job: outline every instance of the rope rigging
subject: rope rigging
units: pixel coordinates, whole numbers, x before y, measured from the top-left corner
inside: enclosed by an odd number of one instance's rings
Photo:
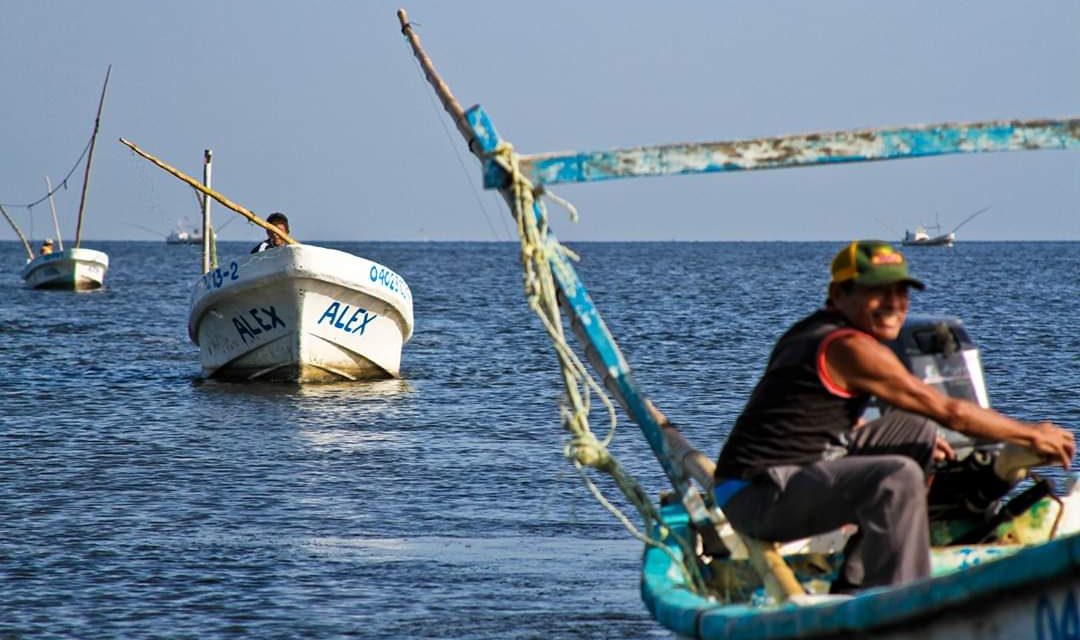
[[[662,550],[672,558],[674,565],[681,568],[688,584],[704,593],[704,583],[686,540],[679,541],[684,557],[680,558],[667,546],[635,527],[628,517],[606,497],[584,468],[591,467],[610,476],[624,496],[641,515],[647,532],[661,522],[659,514],[646,492],[634,478],[625,472],[607,448],[614,438],[617,422],[616,408],[610,396],[566,341],[552,265],[561,263],[553,257],[560,256],[576,261],[578,257],[547,232],[547,211],[542,197],[546,197],[565,209],[574,221],[579,216],[573,205],[550,192],[536,187],[521,172],[517,156],[509,143],[502,142],[491,157],[511,176],[511,184],[506,193],[517,223],[521,258],[524,269],[524,287],[529,306],[541,321],[558,356],[565,392],[560,411],[562,425],[572,436],[563,449],[564,456],[574,465],[590,493],[619,520],[631,535],[643,543]],[[611,426],[603,439],[597,438],[588,425],[593,395],[600,399]],[[660,527],[661,538],[674,534],[668,528]]]
[[[629,412],[635,420],[644,419],[650,427],[657,427],[642,398],[628,379],[624,362],[599,315],[591,312],[579,317],[576,305],[583,302],[592,308],[582,286],[572,293],[562,289],[569,283],[578,284],[570,261],[578,259],[549,232],[544,196],[566,209],[575,220],[577,215],[573,206],[535,185],[522,170],[522,159],[497,133],[478,106],[469,111],[480,120],[474,125],[441,78],[421,46],[403,8],[396,12],[403,31],[425,76],[474,155],[501,171],[497,184],[485,178],[485,187],[498,189],[512,211],[520,240],[520,255],[525,272],[525,290],[529,306],[540,319],[559,358],[565,393],[560,412],[564,428],[572,435],[563,453],[575,465],[591,493],[620,520],[634,537],[668,555],[674,566],[680,568],[686,587],[703,594],[707,593],[692,543],[664,524],[659,512],[640,485],[624,471],[607,449],[615,432],[616,412],[611,396],[624,402],[628,391],[632,402]],[[703,523],[707,529],[697,531],[703,538],[714,529],[714,516],[669,456],[663,434],[642,428],[695,523]],[[603,496],[584,469],[588,465],[611,476],[622,493],[644,519],[646,532],[654,532],[665,543],[636,529],[624,514]],[[575,329],[590,335],[584,348],[591,359],[596,354],[602,362],[597,371],[616,382],[610,393],[596,380],[566,342],[563,330],[564,319]],[[597,393],[607,410],[612,428],[602,441],[591,432],[588,422],[592,393]],[[603,352],[597,351],[591,332],[603,343]],[[571,307],[564,318],[563,305]]]
[[[57,185],[51,189],[44,195],[30,203],[0,203],[0,205],[14,208],[19,207],[31,210],[35,206],[45,201],[63,188],[67,190],[67,184],[68,180],[80,166],[90,150],[93,141],[93,137],[88,141],[82,152],[71,168]]]

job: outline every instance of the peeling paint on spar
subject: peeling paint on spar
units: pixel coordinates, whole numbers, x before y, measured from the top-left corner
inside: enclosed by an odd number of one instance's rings
[[[402,296],[408,300],[411,300],[411,292],[403,278],[388,268],[372,264],[369,273],[370,280],[374,283],[378,283],[389,290]]]
[[[659,145],[602,151],[539,154],[521,157],[520,168],[535,184],[593,181],[640,176],[652,176],[752,170],[848,162],[857,162],[950,154],[1045,149],[1080,149],[1080,118],[1059,121],[1045,120],[956,123],[794,135],[739,141]]]

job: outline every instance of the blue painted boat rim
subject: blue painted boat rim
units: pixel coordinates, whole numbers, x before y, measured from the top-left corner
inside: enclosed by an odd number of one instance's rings
[[[1043,586],[1075,574],[1080,568],[1080,533],[1020,550],[1012,555],[949,574],[896,587],[869,589],[852,598],[809,605],[786,604],[770,608],[753,607],[743,604],[725,604],[693,593],[679,578],[680,573],[671,567],[672,560],[663,550],[646,548],[642,565],[642,598],[655,619],[664,626],[684,636],[703,639],[736,638],[743,640],[776,640],[796,638],[832,637],[844,633],[867,633],[906,624],[972,603],[979,602],[1035,584]],[[688,519],[681,505],[667,505],[662,510],[663,523],[679,535],[688,535]],[[678,554],[677,545],[670,548]]]

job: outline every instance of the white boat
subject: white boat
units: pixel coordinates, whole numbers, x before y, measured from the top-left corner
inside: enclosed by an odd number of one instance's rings
[[[100,251],[83,248],[70,248],[39,256],[27,262],[20,274],[29,287],[36,289],[53,289],[84,290],[101,288],[109,265],[108,255]]]
[[[918,225],[914,232],[906,229],[904,237],[901,242],[902,246],[938,246],[951,247],[955,244],[956,238],[956,231],[969,222],[989,209],[989,207],[985,207],[970,215],[954,228],[950,232],[933,236],[929,235],[928,228],[924,225]],[[940,232],[940,222],[931,227]]]
[[[54,191],[47,177],[48,197],[60,250],[34,256],[28,242],[19,229],[4,211],[3,214],[21,239],[27,252],[27,262],[20,274],[27,286],[36,289],[57,289],[80,290],[101,288],[109,265],[108,255],[101,251],[81,248],[81,236],[94,150],[111,69],[111,64],[107,70],[101,93],[93,130],[88,147],[77,221],[74,248],[64,249],[59,230],[52,195]]]
[[[952,246],[955,242],[955,233],[950,233],[934,236],[930,236],[927,229],[921,225],[916,227],[915,231],[905,231],[905,235],[902,241],[902,246]]]
[[[189,230],[181,226],[179,226],[169,233],[165,240],[167,244],[202,244],[202,232],[198,229],[193,229]]]
[[[188,328],[191,339],[199,346],[203,373],[209,377],[237,380],[274,380],[307,382],[372,379],[399,377],[402,346],[413,334],[412,294],[404,278],[381,264],[337,250],[293,243],[235,260],[201,276],[192,292]]]
[[[203,271],[191,294],[188,330],[191,340],[199,346],[202,368],[205,376],[233,380],[260,380],[306,382],[346,381],[400,377],[401,349],[414,330],[411,289],[402,277],[384,265],[345,252],[299,243],[289,235],[287,226],[274,226],[210,188],[212,151],[205,149],[203,184],[163,162],[121,137],[120,143],[203,194],[203,238],[213,239],[209,205],[213,199],[269,232],[277,234],[285,244],[247,255],[219,267],[204,242]]]

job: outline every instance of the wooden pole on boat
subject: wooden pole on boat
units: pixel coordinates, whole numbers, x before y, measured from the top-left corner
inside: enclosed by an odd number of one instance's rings
[[[397,12],[402,33],[409,41],[414,54],[422,68],[426,78],[439,98],[444,108],[454,121],[455,125],[467,143],[470,151],[479,156],[479,151],[475,144],[475,138],[465,117],[463,108],[437,72],[430,58],[420,45],[419,39],[408,19],[405,9],[401,8]]]
[[[34,256],[33,251],[28,241],[14,221],[8,214],[1,204],[0,206],[0,212],[10,225],[15,232],[25,248],[28,256],[28,260],[33,260]]]
[[[430,58],[424,50],[403,8],[396,11],[403,32],[427,79],[447,112],[454,120],[459,131],[468,143],[470,151],[482,162],[485,158],[485,145],[493,142],[479,140],[461,106],[435,68]],[[643,423],[628,404],[626,397],[616,384],[609,384],[610,378],[605,374],[604,383],[627,412],[641,427],[681,498],[685,499],[693,494],[681,464],[675,465],[669,457],[656,450],[657,446],[665,447],[659,425],[655,425],[656,432],[650,431],[651,427]],[[543,307],[543,313],[561,337],[562,320],[557,303]],[[564,370],[564,386],[568,395],[577,394],[576,386],[569,373]],[[515,210],[514,194],[504,186],[499,188],[511,211]],[[592,358],[597,349],[586,346],[591,361],[598,371],[607,371],[607,365]],[[581,326],[577,319],[577,312],[570,308],[569,316],[576,333]],[[594,345],[589,337],[582,337],[583,332],[579,335],[586,344]],[[559,299],[568,305],[568,298],[565,294]],[[599,324],[603,324],[598,316],[594,320]],[[492,128],[488,134],[495,135]]]
[[[484,155],[462,107],[440,75],[421,44],[404,8],[400,8],[397,13],[402,33],[407,39],[411,48],[423,71],[425,77],[437,95],[445,110],[451,117],[470,150],[478,159],[483,160]],[[546,306],[543,311],[550,323],[561,334],[562,321],[558,306],[554,303]],[[577,393],[576,386],[569,373],[563,370],[564,388],[567,394],[572,396]],[[514,210],[514,196],[506,189],[499,189],[512,212]]]
[[[100,119],[105,99],[107,86],[111,70],[111,64],[107,69],[105,80],[102,89],[92,135],[86,164],[78,214],[77,225],[75,239],[75,247],[79,248],[81,240],[81,232],[83,223],[86,200],[96,139],[100,126]]]
[[[57,215],[54,202],[51,181],[46,174],[45,179],[47,186],[47,193],[51,211],[52,219],[54,223],[54,229],[56,234],[58,247],[60,251],[63,251],[63,242],[58,223]]]
[[[251,211],[242,206],[231,201],[219,193],[203,185],[193,178],[147,153],[131,142],[123,138],[118,140],[138,155],[149,161],[163,170],[184,182],[201,193],[214,199],[227,208],[239,214],[251,222],[267,230],[275,233],[279,236],[288,244],[300,244],[288,234],[277,227],[268,223]]]
[[[202,207],[202,265],[203,273],[208,273],[211,267],[210,250],[211,219],[210,215],[211,205],[211,200],[203,193],[201,199]],[[212,150],[204,149],[203,183],[207,189],[211,189],[212,159]]]

